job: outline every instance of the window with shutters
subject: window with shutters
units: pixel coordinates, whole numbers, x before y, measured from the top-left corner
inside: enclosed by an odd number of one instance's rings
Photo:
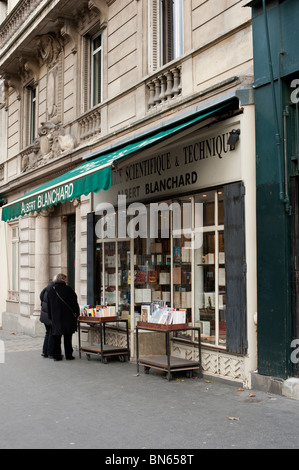
[[[25,113],[26,117],[25,122],[25,145],[29,145],[33,143],[37,136],[37,90],[36,86],[32,85],[28,85],[25,89]]]
[[[102,35],[100,31],[93,35],[85,35],[83,38],[83,79],[84,111],[85,111],[99,104],[102,100],[102,60],[103,56],[102,49]]]
[[[183,0],[151,0],[150,3],[150,59],[150,67],[153,72],[158,68],[179,57],[183,54]]]

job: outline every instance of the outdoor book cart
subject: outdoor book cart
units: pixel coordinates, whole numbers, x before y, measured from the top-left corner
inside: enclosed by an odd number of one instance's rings
[[[167,380],[170,381],[172,377],[172,372],[186,371],[188,376],[192,377],[194,370],[199,370],[199,376],[202,377],[201,350],[200,328],[196,327],[191,327],[186,324],[177,324],[163,325],[138,321],[136,328],[136,349],[137,373],[139,373],[139,365],[144,365],[144,373],[149,373],[150,368],[161,370],[167,373]],[[170,332],[186,331],[187,330],[194,330],[198,331],[198,361],[189,360],[171,356],[170,353]],[[148,356],[139,357],[139,340],[138,333],[140,329],[155,331],[160,332],[165,334],[166,355]]]
[[[89,359],[91,355],[95,355],[101,358],[101,363],[107,363],[107,357],[117,356],[121,362],[125,362],[126,358],[129,359],[130,355],[129,344],[129,339],[128,320],[122,319],[118,319],[117,316],[113,317],[96,317],[80,316],[78,319],[78,332],[79,354],[80,359],[81,357],[81,352],[87,353],[86,354]],[[111,323],[118,322],[124,322],[126,326],[126,331],[127,347],[115,346],[106,344],[105,326],[107,322]],[[80,332],[82,324],[88,324],[91,328],[95,328],[99,329],[100,335],[100,342],[99,346],[81,346],[81,337]]]

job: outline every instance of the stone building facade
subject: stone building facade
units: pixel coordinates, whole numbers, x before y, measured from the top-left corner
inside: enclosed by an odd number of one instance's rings
[[[183,133],[175,134],[179,146],[185,138],[196,141],[195,130],[207,141],[220,133],[224,136],[236,125],[241,131],[234,155],[238,163],[223,168],[225,176],[213,178],[214,170],[208,167],[204,180],[198,179],[198,185],[190,188],[191,198],[195,192],[213,191],[229,183],[242,182],[245,187],[245,216],[243,225],[246,248],[246,305],[243,326],[232,321],[231,334],[241,334],[247,346],[239,353],[235,345],[229,350],[219,342],[220,333],[215,334],[218,339],[203,344],[203,367],[206,372],[250,384],[250,373],[256,366],[255,168],[254,129],[254,106],[251,87],[253,77],[251,9],[243,8],[246,2],[237,0],[220,1],[177,0],[173,2],[154,0],[22,0],[13,3],[1,1],[0,48],[1,102],[1,135],[0,188],[3,210],[19,198],[63,175],[87,161],[149,136],[162,129],[181,124],[192,117],[201,116],[201,120],[192,127],[191,122]],[[78,295],[80,306],[91,302],[88,296],[90,269],[88,261],[88,214],[95,213],[95,205],[105,198],[105,192],[101,190],[97,194],[83,190],[81,196],[43,207],[27,207],[21,214],[1,222],[7,249],[7,287],[1,325],[32,334],[43,334],[43,328],[39,321],[39,292],[57,272],[65,271]],[[177,354],[192,355],[192,346],[186,341],[174,344]],[[131,329],[132,353],[134,357],[134,302],[131,298]],[[146,151],[154,153],[173,145],[174,140],[163,139],[163,144]],[[144,157],[140,146],[132,158]],[[194,323],[198,318],[190,314],[189,322]],[[143,197],[142,202],[157,200]],[[123,183],[123,191],[129,188],[129,184]],[[195,292],[196,286],[192,285],[191,293]],[[216,326],[222,321],[217,316]],[[187,188],[181,193],[188,194]]]

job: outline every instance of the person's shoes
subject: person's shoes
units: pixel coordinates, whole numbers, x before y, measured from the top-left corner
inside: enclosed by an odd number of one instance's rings
[[[66,360],[73,360],[76,358],[73,356],[69,357],[66,357]]]
[[[57,358],[54,357],[54,361],[61,361],[63,359],[62,356]]]
[[[43,353],[40,355],[45,358],[48,358],[48,355]]]

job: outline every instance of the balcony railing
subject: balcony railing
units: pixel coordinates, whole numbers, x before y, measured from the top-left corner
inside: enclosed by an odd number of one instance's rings
[[[7,300],[10,301],[19,301],[19,291],[9,290],[8,292],[8,296]]]
[[[101,108],[97,108],[90,111],[83,116],[78,119],[79,129],[79,142],[83,142],[92,138],[97,135],[101,132]]]
[[[175,67],[162,72],[154,77],[149,81],[146,84],[149,92],[148,107],[149,110],[155,109],[167,102],[169,102],[174,99],[181,95],[182,90],[181,83],[181,66],[175,66]]]

